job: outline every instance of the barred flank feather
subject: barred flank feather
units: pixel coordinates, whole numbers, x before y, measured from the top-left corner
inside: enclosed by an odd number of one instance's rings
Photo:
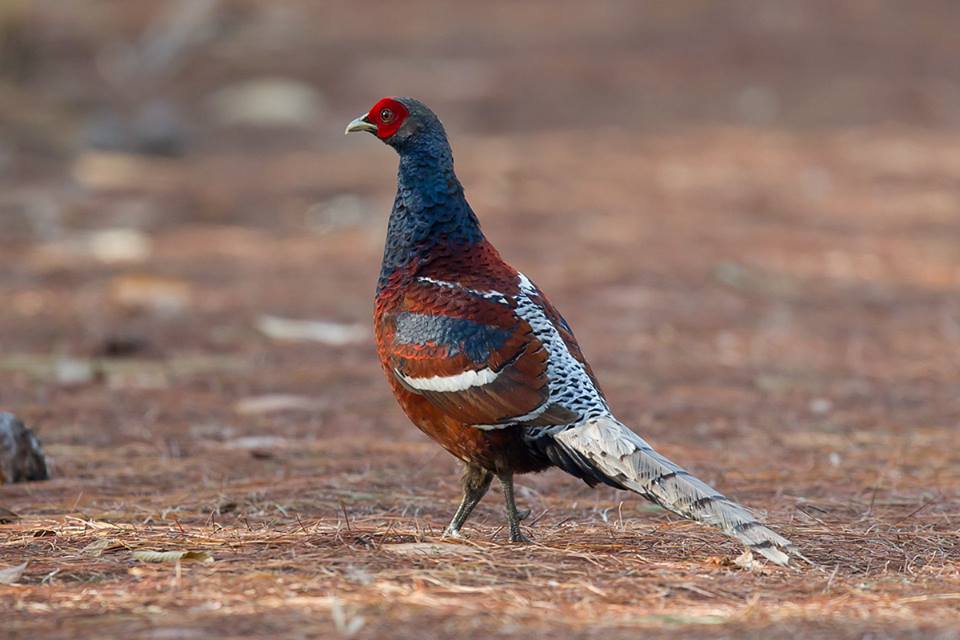
[[[792,547],[790,542],[761,523],[745,508],[727,498],[671,461],[655,451],[639,436],[611,417],[599,417],[553,434],[554,439],[583,458],[611,483],[636,492],[679,515],[714,526],[745,544],[749,548],[779,565],[787,565]]]

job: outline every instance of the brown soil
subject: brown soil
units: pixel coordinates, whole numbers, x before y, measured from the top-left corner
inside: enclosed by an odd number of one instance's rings
[[[54,480],[0,487],[0,505],[21,517],[0,527],[0,569],[30,562],[16,585],[0,586],[1,635],[13,638],[403,637],[566,638],[956,638],[960,624],[960,118],[960,5],[951,2],[907,3],[600,3],[586,14],[580,2],[408,3],[220,2],[209,32],[151,79],[105,80],[108,53],[157,24],[160,3],[2,2],[0,10],[0,387],[0,408],[22,417],[44,440]],[[342,345],[275,340],[257,329],[264,315],[367,325],[393,183],[394,154],[371,138],[341,135],[345,123],[384,93],[416,94],[439,110],[451,133],[461,177],[490,237],[511,263],[534,277],[571,322],[618,415],[671,457],[760,512],[813,563],[753,573],[734,566],[738,545],[624,493],[587,487],[555,470],[518,480],[532,547],[504,543],[500,496],[492,491],[456,545],[439,536],[458,499],[458,464],[407,423],[388,392],[369,336]],[[208,98],[220,86],[263,74],[297,78],[320,92],[320,117],[299,131],[219,126]],[[92,114],[109,107],[124,115],[159,96],[178,105],[188,140],[185,155],[162,157],[96,151],[83,141]],[[132,556],[138,550],[207,552],[214,562],[146,563]],[[119,227],[144,234],[114,240],[126,256],[90,242],[89,233]]]

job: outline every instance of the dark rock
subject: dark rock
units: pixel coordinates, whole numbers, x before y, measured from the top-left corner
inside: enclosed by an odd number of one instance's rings
[[[0,484],[40,480],[47,480],[49,476],[45,456],[39,439],[19,420],[14,416],[8,413],[0,413]]]
[[[184,155],[187,149],[189,136],[180,111],[173,104],[162,101],[155,101],[147,104],[136,115],[132,124],[132,128],[135,138],[135,150],[141,154],[173,157],[179,157]]]
[[[108,335],[96,349],[95,355],[108,358],[123,358],[146,354],[152,351],[151,345],[147,339],[139,335],[125,334],[120,335]]]

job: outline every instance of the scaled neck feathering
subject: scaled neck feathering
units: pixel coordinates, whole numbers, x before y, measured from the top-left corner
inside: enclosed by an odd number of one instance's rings
[[[426,124],[427,128],[412,138],[394,145],[400,156],[397,193],[389,222],[382,266],[377,288],[378,294],[398,269],[428,262],[433,254],[454,252],[484,240],[477,218],[465,198],[462,186],[455,175],[451,150],[441,123],[437,120]]]

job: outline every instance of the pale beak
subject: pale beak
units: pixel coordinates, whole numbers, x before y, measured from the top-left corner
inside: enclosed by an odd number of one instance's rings
[[[377,130],[377,126],[369,121],[367,118],[367,114],[365,114],[351,121],[347,126],[345,130],[345,135],[354,132],[359,132],[364,131],[376,134]]]

